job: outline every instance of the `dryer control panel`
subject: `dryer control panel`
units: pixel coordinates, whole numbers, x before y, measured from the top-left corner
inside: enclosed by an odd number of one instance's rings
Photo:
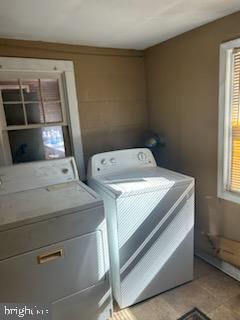
[[[108,152],[97,154],[91,157],[89,161],[88,170],[88,177],[94,177],[116,172],[124,171],[130,169],[135,169],[145,167],[155,167],[156,163],[152,153],[149,149],[145,148],[137,148],[135,149],[127,149]]]

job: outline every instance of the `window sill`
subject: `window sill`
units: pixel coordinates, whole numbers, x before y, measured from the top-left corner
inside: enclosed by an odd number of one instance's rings
[[[226,191],[222,191],[218,192],[218,198],[219,198],[229,201],[239,204],[240,204],[240,192],[239,194],[235,192],[228,191],[224,190]]]

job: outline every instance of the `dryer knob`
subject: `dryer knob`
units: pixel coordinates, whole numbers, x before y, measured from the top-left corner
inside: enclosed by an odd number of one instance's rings
[[[106,159],[102,159],[101,162],[101,164],[105,166],[107,164],[107,160]]]
[[[142,152],[139,152],[138,155],[137,154],[139,160],[142,161],[146,160],[146,154]]]
[[[113,165],[114,164],[116,163],[116,159],[115,158],[111,158],[110,161]]]

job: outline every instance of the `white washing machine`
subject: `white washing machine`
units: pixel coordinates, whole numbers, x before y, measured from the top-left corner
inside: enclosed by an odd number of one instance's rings
[[[114,297],[122,309],[129,306],[189,281],[193,279],[193,254],[194,208],[194,178],[159,167],[158,167],[150,150],[145,149],[133,149],[108,152],[94,155],[89,161],[88,176],[88,185],[103,197],[107,222],[110,253],[111,277]]]
[[[103,202],[98,195],[79,180],[74,158],[66,158],[59,160],[43,161],[0,168],[0,301],[12,303],[45,303],[51,305],[52,320],[107,320],[112,310],[107,241]]]

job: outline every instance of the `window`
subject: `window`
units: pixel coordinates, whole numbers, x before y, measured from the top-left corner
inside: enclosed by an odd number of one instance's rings
[[[240,203],[240,39],[238,39],[221,45],[220,54],[220,81],[219,104],[219,154],[218,177],[218,196],[224,199]]]
[[[62,158],[73,155],[75,156],[79,169],[83,175],[83,159],[78,111],[72,62],[66,61],[6,58],[0,58],[0,146],[0,165],[6,165],[32,161],[47,160]]]
[[[2,108],[2,125],[3,137],[5,137],[5,144],[9,144],[9,155],[8,153],[9,162],[15,163],[63,158],[72,154],[65,112],[65,106],[63,96],[60,92],[60,78],[48,78],[29,79],[29,74],[22,75],[22,79],[11,79],[12,75],[6,74],[2,74],[0,81],[0,108]]]

